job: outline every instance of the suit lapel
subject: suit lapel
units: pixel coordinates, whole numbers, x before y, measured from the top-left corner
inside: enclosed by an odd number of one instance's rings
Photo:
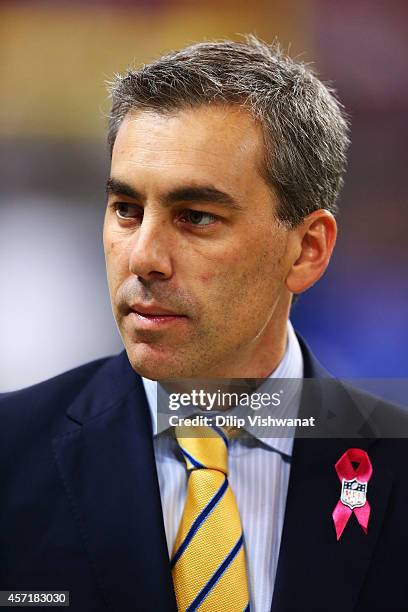
[[[381,441],[361,438],[353,439],[306,439],[296,438],[294,445],[292,463],[280,552],[271,612],[286,612],[297,610],[327,611],[327,601],[331,612],[347,612],[354,609],[380,532],[392,484],[392,475],[381,464]],[[369,483],[367,496],[371,506],[371,515],[366,536],[355,517],[351,516],[340,540],[336,540],[332,513],[339,499],[341,486],[334,468],[335,462],[350,447],[358,447],[367,451],[373,464],[373,475]],[[303,395],[301,410],[306,417],[312,406],[314,414],[327,419],[329,431],[336,427],[332,418],[340,415],[355,414],[355,407],[350,396],[342,386],[328,375],[311,356],[307,348],[302,342],[305,361],[305,377],[316,379],[316,385]]]
[[[57,464],[97,582],[108,608],[124,612],[138,610],[152,610],[175,611],[176,607],[169,563],[155,463],[149,412],[141,380],[132,371],[126,356],[122,354],[108,362],[98,373],[69,409],[70,422],[65,433],[53,440]]]

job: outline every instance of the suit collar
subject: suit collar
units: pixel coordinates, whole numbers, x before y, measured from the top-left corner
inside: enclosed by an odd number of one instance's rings
[[[305,340],[302,335],[296,332],[297,339],[301,348],[303,358],[304,378],[311,378],[322,379],[333,378],[331,374],[327,371],[313,354],[310,348]]]
[[[130,392],[135,391],[141,396],[144,396],[140,378],[133,370],[124,350],[120,354],[107,360],[104,365],[100,368],[69,407],[67,411],[67,416],[75,422],[81,424],[91,420],[104,412],[114,408],[124,401]]]

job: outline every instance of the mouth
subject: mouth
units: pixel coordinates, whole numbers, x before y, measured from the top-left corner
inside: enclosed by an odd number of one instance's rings
[[[129,309],[128,316],[138,329],[155,329],[178,324],[183,322],[187,319],[186,315],[182,315],[155,305],[152,305],[148,307],[140,305],[132,305]]]

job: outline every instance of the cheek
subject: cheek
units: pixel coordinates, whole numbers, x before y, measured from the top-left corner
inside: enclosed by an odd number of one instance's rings
[[[206,290],[225,293],[228,287],[231,285],[237,286],[239,278],[245,273],[244,269],[248,267],[247,262],[247,258],[242,256],[240,252],[231,253],[224,251],[221,256],[209,262],[207,260],[203,266],[203,262],[199,262],[198,266],[202,268],[196,277],[202,287]]]
[[[105,258],[108,264],[111,261],[115,254],[116,244],[114,241],[110,240],[105,241],[104,239],[104,248]]]
[[[281,253],[277,251],[277,245],[274,245],[274,252],[265,244],[262,249],[253,247],[241,252],[230,264],[224,276],[226,293],[229,292],[227,298],[235,308],[238,307],[244,311],[253,309],[261,305],[266,306],[274,300],[281,287],[282,279],[280,258]]]
[[[200,275],[199,274],[199,279],[203,285],[207,285],[210,284],[213,279],[214,275],[211,273],[204,273]]]
[[[108,281],[111,290],[114,290],[116,286],[122,282],[124,277],[129,273],[129,264],[126,249],[124,249],[124,245],[120,241],[116,241],[112,238],[104,239],[104,248]]]

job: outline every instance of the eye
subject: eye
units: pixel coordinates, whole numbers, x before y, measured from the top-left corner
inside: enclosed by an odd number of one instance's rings
[[[182,219],[185,219],[189,223],[196,226],[206,226],[210,225],[218,219],[215,216],[209,213],[195,210],[185,210],[182,214]]]
[[[114,204],[115,211],[117,216],[122,219],[137,218],[141,217],[141,212],[139,206],[132,205],[125,203],[120,202]]]

